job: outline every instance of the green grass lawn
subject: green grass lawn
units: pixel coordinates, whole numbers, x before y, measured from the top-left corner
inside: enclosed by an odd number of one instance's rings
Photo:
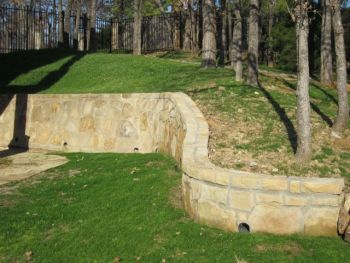
[[[50,50],[25,53],[17,53],[0,56],[0,71],[2,76],[0,80],[0,93],[34,93],[38,92],[47,93],[119,93],[142,92],[161,92],[184,91],[211,83],[226,81],[232,77],[231,71],[222,69],[218,75],[216,70],[202,70],[199,65],[181,63],[172,59],[152,57],[134,57],[130,55],[98,53],[93,54],[75,53],[69,53],[58,50]]]
[[[225,68],[221,68],[205,70],[201,69],[198,59],[191,57],[189,53],[177,52],[166,52],[136,57],[131,55],[100,53],[89,54],[56,50],[46,50],[0,55],[0,93],[28,92],[33,93],[111,93],[183,91],[187,93],[201,105],[208,107],[209,111],[202,109],[208,119],[213,116],[229,124],[225,129],[231,137],[239,130],[245,135],[244,140],[229,138],[221,133],[211,137],[217,140],[212,143],[216,149],[216,153],[223,151],[223,156],[219,155],[213,161],[222,166],[246,170],[251,170],[250,164],[252,160],[264,164],[272,164],[265,168],[261,166],[255,167],[257,172],[287,175],[330,176],[350,178],[350,161],[349,157],[350,141],[348,148],[342,149],[334,147],[329,137],[330,127],[337,111],[337,95],[335,89],[327,88],[314,81],[310,86],[310,93],[312,105],[313,141],[314,150],[313,161],[309,166],[301,167],[293,162],[296,145],[296,119],[295,115],[296,103],[295,91],[296,83],[284,75],[279,75],[282,71],[261,67],[273,75],[260,74],[261,87],[257,88],[235,82],[232,70]],[[236,162],[238,152],[243,154],[243,162]],[[225,87],[224,91],[218,91],[220,86]],[[226,163],[225,157],[230,158]]]
[[[339,238],[322,238],[298,236],[278,236],[270,235],[229,233],[200,225],[192,221],[181,207],[178,193],[182,175],[175,167],[174,160],[158,154],[73,154],[66,154],[70,162],[60,167],[48,171],[24,181],[0,187],[0,262],[26,262],[25,252],[32,251],[31,262],[114,262],[116,256],[120,257],[122,262],[209,262],[230,263],[237,262],[237,258],[249,262],[346,262],[350,257],[349,245],[345,243]]]

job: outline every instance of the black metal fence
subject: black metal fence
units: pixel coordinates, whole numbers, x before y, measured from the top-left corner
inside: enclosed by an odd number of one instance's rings
[[[57,47],[58,39],[57,14],[49,11],[35,10],[35,9],[11,7],[0,7],[0,52],[2,53],[14,51],[25,50],[38,49],[53,48]]]
[[[85,14],[76,19],[75,15],[70,16],[68,35],[64,37],[64,23],[65,18],[64,13],[60,14],[51,10],[34,9],[17,7],[0,6],[0,53],[5,53],[24,50],[35,50],[62,47],[75,48],[79,50],[89,50],[89,36],[94,33],[93,38],[94,49],[98,50],[131,52],[133,48],[133,19],[120,19],[112,18],[110,19],[98,17],[96,19],[95,25],[91,25],[90,21]],[[172,50],[174,48],[173,43],[173,32],[169,29],[169,25],[174,24],[174,21],[181,21],[181,16],[170,14],[156,16],[144,17],[142,23],[142,51]],[[66,40],[68,43],[61,43]]]

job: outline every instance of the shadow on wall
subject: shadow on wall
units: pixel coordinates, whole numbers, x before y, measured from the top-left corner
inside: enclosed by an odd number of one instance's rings
[[[0,117],[7,107],[14,98],[16,100],[15,105],[15,114],[14,123],[13,136],[11,141],[9,145],[8,144],[9,149],[0,152],[0,157],[6,157],[17,153],[24,152],[28,150],[29,138],[25,133],[26,127],[26,117],[28,98],[28,94],[19,94],[15,95],[11,94],[5,95],[1,97],[0,104]]]
[[[41,51],[31,51],[27,53],[22,52],[6,54],[0,56],[0,71],[4,77],[0,77],[0,94],[7,94],[0,97],[0,117],[13,99],[16,99],[13,137],[8,150],[0,151],[0,157],[4,157],[21,152],[27,151],[30,138],[25,134],[26,128],[26,120],[28,97],[28,93],[36,93],[49,88],[66,74],[71,66],[85,55],[85,53],[74,53],[69,51],[57,50],[45,50]],[[9,85],[10,82],[20,75],[36,68],[50,64],[65,57],[72,55],[73,53],[75,55],[57,70],[50,73],[37,84],[28,86],[15,86]],[[26,61],[27,57],[33,58],[33,53],[37,54],[35,61],[31,60],[30,62]],[[23,67],[18,67],[19,60],[23,59]]]

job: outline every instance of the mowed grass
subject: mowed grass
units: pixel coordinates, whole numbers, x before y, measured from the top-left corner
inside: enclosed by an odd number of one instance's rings
[[[136,57],[129,55],[101,53],[90,54],[69,52],[57,50],[48,50],[25,53],[17,53],[0,56],[0,93],[7,93],[79,93],[120,93],[143,92],[164,92],[183,91],[205,85],[209,82],[217,82],[230,79],[232,75],[231,71],[226,69],[220,70],[219,76],[216,69],[208,70],[202,70],[199,65],[189,63],[185,64],[174,60],[140,56]]]
[[[48,171],[24,181],[0,187],[0,262],[98,262],[119,262],[114,259],[119,256],[122,262],[212,262],[229,263],[240,261],[249,262],[347,262],[350,257],[349,245],[338,238],[291,236],[275,236],[271,235],[230,233],[200,225],[192,221],[181,207],[178,193],[182,175],[175,167],[175,162],[170,158],[157,154],[83,154],[72,153],[65,156],[71,161],[60,167]]]
[[[220,68],[205,70],[200,68],[199,60],[184,52],[161,52],[145,56],[135,56],[124,54],[95,53],[91,54],[58,50],[37,51],[0,55],[0,93],[120,93],[143,92],[186,92],[200,105],[209,108],[209,112],[202,108],[207,119],[214,117],[227,124],[222,133],[211,136],[211,145],[214,145],[217,155],[213,160],[217,165],[246,170],[253,170],[250,165],[252,161],[259,165],[253,167],[255,172],[282,175],[337,177],[341,176],[350,179],[350,140],[334,145],[330,138],[330,128],[337,112],[337,94],[335,89],[325,87],[314,81],[310,86],[310,94],[312,105],[313,159],[311,165],[301,166],[294,162],[297,138],[295,82],[292,75],[262,66],[265,71],[260,73],[261,88],[253,87],[235,82],[232,70],[225,68]]]

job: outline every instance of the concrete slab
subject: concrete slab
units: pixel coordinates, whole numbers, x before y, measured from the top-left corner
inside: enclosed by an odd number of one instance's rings
[[[25,151],[18,149],[8,149],[0,148],[0,186],[18,180],[22,180],[47,170],[64,164],[69,161],[65,157],[56,155],[50,154],[46,151],[37,150]]]

